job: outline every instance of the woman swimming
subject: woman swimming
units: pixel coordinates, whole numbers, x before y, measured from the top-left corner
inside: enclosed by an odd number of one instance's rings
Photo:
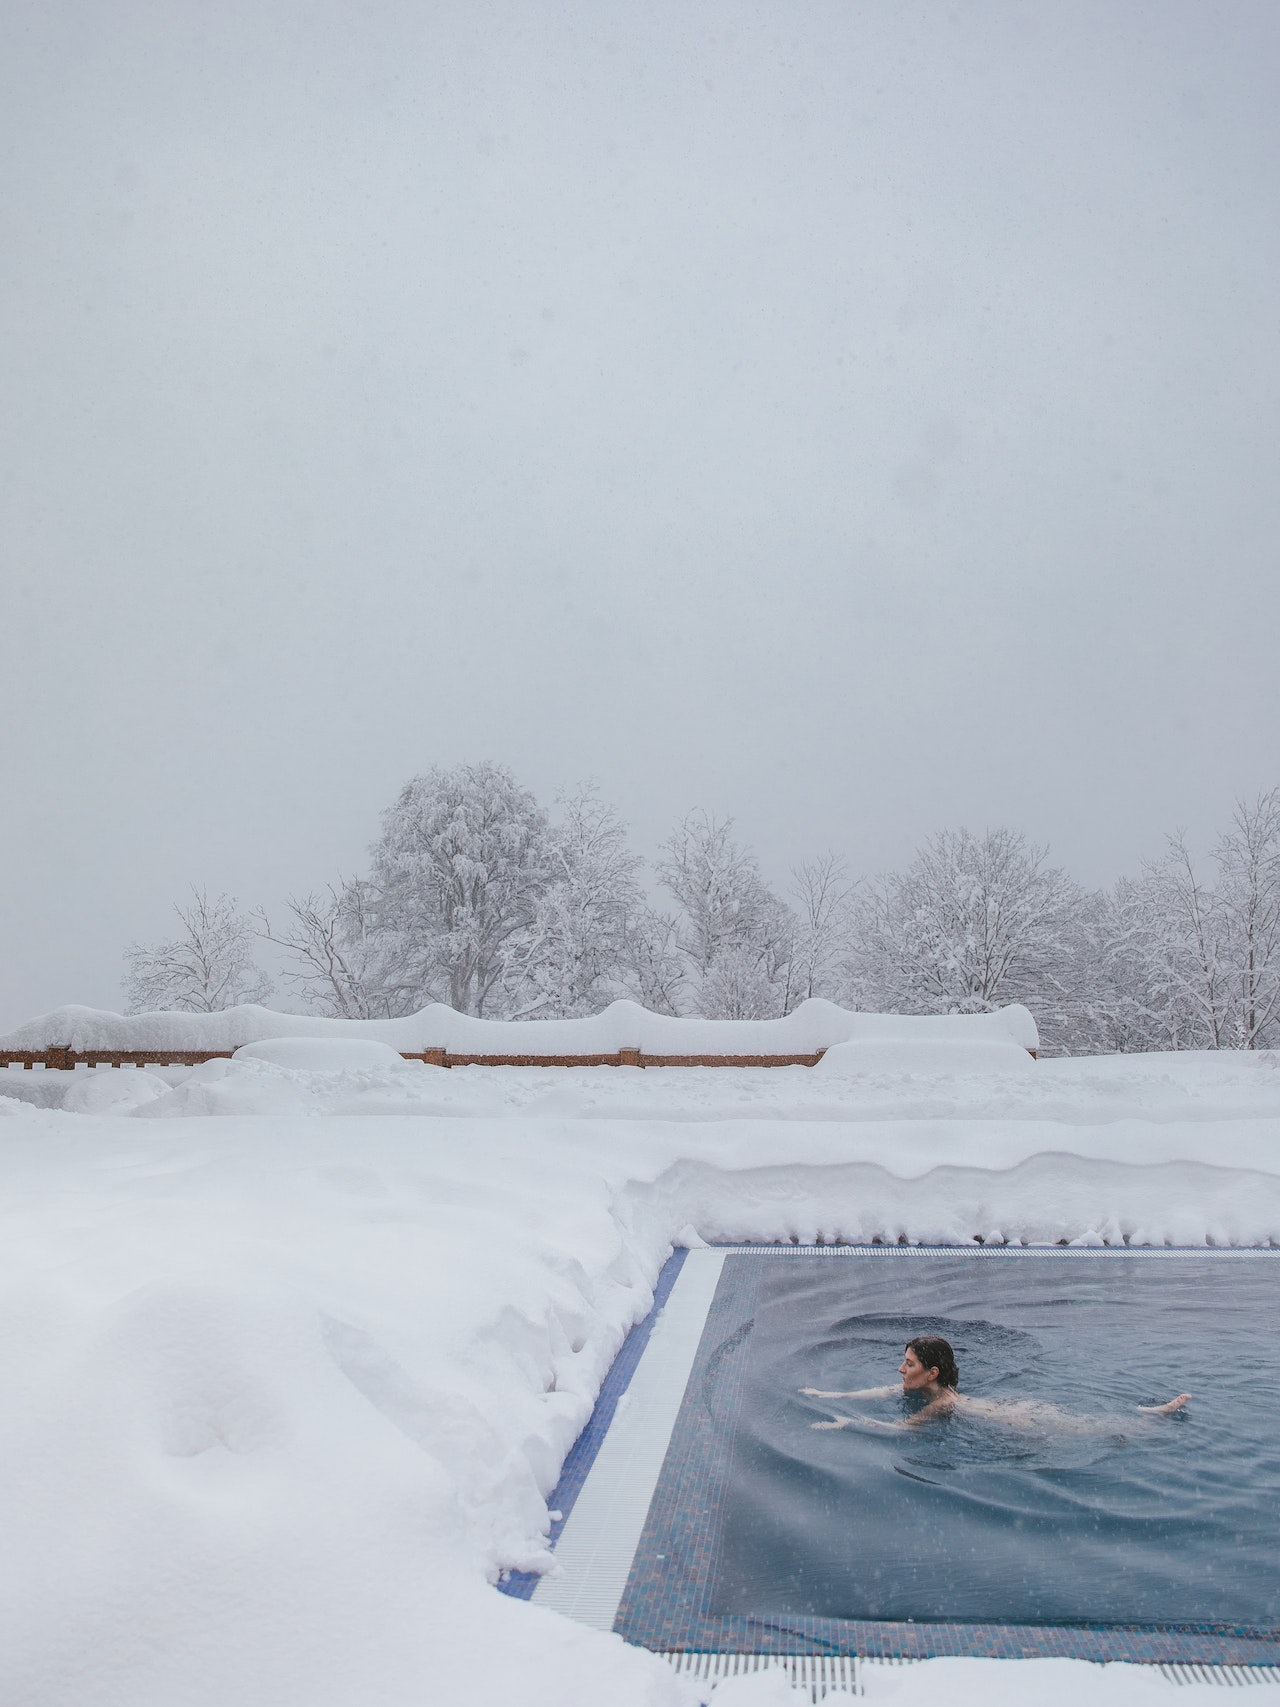
[[[1104,1420],[1075,1416],[1045,1401],[997,1401],[971,1398],[958,1392],[958,1368],[952,1346],[940,1336],[920,1335],[908,1342],[900,1369],[901,1386],[885,1386],[846,1392],[831,1392],[809,1388],[799,1389],[804,1396],[825,1399],[873,1399],[917,1392],[927,1401],[921,1410],[903,1421],[890,1422],[868,1417],[836,1416],[835,1420],[811,1424],[815,1430],[857,1427],[896,1431],[918,1426],[956,1411],[1016,1428],[1035,1429],[1049,1426],[1073,1432],[1093,1433],[1101,1427],[1109,1431],[1112,1425]],[[1183,1407],[1191,1395],[1184,1393],[1161,1405],[1135,1407],[1139,1412],[1164,1416]]]

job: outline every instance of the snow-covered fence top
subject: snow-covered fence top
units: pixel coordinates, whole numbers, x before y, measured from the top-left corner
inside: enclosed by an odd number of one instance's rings
[[[421,1056],[546,1058],[640,1054],[645,1057],[760,1058],[817,1056],[837,1043],[892,1040],[919,1045],[1012,1042],[1033,1053],[1038,1047],[1038,1031],[1030,1011],[1018,1004],[987,1014],[920,1017],[855,1013],[822,999],[811,999],[783,1018],[754,1021],[674,1017],[653,1013],[632,1002],[620,1001],[588,1018],[533,1021],[484,1020],[435,1004],[410,1017],[373,1020],[339,1019],[283,1013],[258,1006],[241,1006],[214,1013],[162,1012],[126,1016],[80,1006],[66,1006],[28,1022],[0,1040],[0,1055],[61,1048],[79,1054],[125,1052],[227,1052],[248,1043],[289,1036],[317,1037],[358,1036],[383,1041],[402,1053]]]

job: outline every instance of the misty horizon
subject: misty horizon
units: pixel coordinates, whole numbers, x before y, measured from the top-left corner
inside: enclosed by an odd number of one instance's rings
[[[268,906],[361,867],[382,811],[410,775],[492,756],[544,800],[595,777],[648,860],[687,811],[729,816],[774,886],[812,852],[837,848],[857,873],[900,870],[939,828],[1015,828],[1090,891],[1110,886],[1179,829],[1206,855],[1234,806],[1274,786],[1278,347],[1274,8],[1247,2],[1221,16],[1189,3],[1034,14],[1005,3],[903,9],[555,6],[253,8],[30,8],[0,71],[10,169],[1,188],[7,494],[3,778],[8,876],[0,905],[0,1029],[65,1002],[116,1006],[124,945],[158,939],[190,885]]]

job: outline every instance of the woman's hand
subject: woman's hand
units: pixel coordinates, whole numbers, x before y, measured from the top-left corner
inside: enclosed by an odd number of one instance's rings
[[[814,1423],[809,1426],[815,1430],[825,1430],[853,1428],[877,1432],[900,1432],[909,1426],[910,1422],[894,1422],[868,1417],[841,1417],[834,1421]]]

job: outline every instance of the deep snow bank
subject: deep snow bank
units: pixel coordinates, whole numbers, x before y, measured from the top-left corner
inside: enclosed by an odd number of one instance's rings
[[[920,1044],[1006,1037],[1028,1050],[1039,1047],[1035,1022],[1027,1008],[1014,1004],[992,1014],[928,1017],[861,1014],[812,998],[784,1018],[760,1021],[725,1021],[657,1015],[630,1001],[617,1001],[596,1016],[572,1020],[504,1021],[478,1019],[437,1003],[408,1018],[364,1021],[279,1013],[259,1006],[242,1006],[211,1014],[169,1012],[127,1015],[69,1005],[30,1021],[0,1040],[3,1049],[67,1046],[78,1051],[101,1049],[233,1049],[247,1043],[288,1036],[325,1037],[359,1036],[376,1039],[404,1052],[440,1047],[459,1054],[603,1054],[634,1047],[653,1054],[807,1054],[853,1038],[905,1038]]]
[[[735,1073],[443,1073],[407,1066],[387,1070],[413,1084],[523,1086],[524,1105],[447,1117],[426,1113],[319,1115],[362,1081],[360,1071],[305,1076],[267,1062],[221,1063],[225,1078],[107,1071],[62,1075],[81,1096],[132,1083],[149,1088],[150,1108],[192,1086],[238,1085],[239,1112],[166,1118],[39,1110],[0,1096],[0,1353],[0,1449],[12,1475],[0,1539],[10,1632],[0,1650],[0,1700],[40,1707],[338,1707],[463,1702],[481,1707],[665,1707],[689,1696],[655,1658],[493,1592],[486,1581],[501,1567],[538,1561],[548,1491],[627,1327],[647,1310],[660,1264],[686,1224],[707,1238],[889,1238],[1263,1242],[1280,1239],[1280,1075],[1263,1064],[1213,1058],[1055,1064],[1054,1112],[992,1114],[993,1099],[1023,1096],[1022,1082],[938,1077],[907,1094],[897,1117],[839,1114],[863,1092],[836,1080],[813,1118],[761,1108],[753,1118],[659,1118],[625,1099],[738,1080]],[[1084,1667],[1053,1678],[1072,1694],[1165,1687]],[[944,1678],[949,1697],[986,1695],[988,1664]],[[312,1099],[305,1117],[270,1113],[279,1087]],[[816,1074],[761,1072],[752,1083],[813,1086]],[[615,1111],[601,1120],[584,1103],[605,1078]],[[944,1104],[940,1116],[910,1115],[909,1094]],[[748,1707],[746,1683],[721,1690],[722,1707]],[[580,1099],[568,1110],[545,1105],[558,1085]],[[870,1094],[883,1101],[905,1082],[887,1078]]]

